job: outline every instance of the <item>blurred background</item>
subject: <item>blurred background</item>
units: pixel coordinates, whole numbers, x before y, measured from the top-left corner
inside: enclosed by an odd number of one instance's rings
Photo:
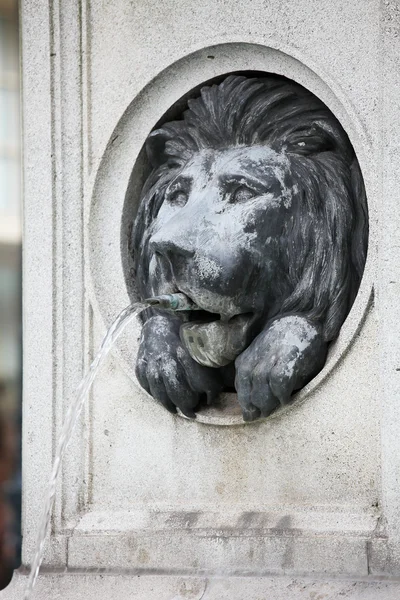
[[[21,430],[21,256],[20,161],[19,94],[19,52],[17,3],[12,0],[0,0],[0,590],[10,582],[13,570],[20,565],[21,534],[20,530],[21,514],[20,436]]]

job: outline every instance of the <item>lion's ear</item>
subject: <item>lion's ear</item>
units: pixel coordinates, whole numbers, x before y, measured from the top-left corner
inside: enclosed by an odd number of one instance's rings
[[[146,150],[148,158],[153,168],[157,168],[165,162],[167,161],[166,148],[167,142],[171,140],[173,134],[165,128],[161,128],[163,129],[158,129],[151,132],[146,141]]]

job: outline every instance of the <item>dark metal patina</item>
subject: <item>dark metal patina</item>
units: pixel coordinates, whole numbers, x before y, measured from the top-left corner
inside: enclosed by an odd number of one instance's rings
[[[175,313],[150,310],[142,332],[136,371],[141,386],[173,413],[178,407],[186,416],[194,417],[204,397],[211,403],[221,390],[235,387],[245,420],[254,420],[289,402],[292,395],[320,371],[325,362],[328,343],[336,337],[357,293],[366,257],[368,229],[367,206],[361,172],[347,134],[326,106],[315,96],[297,84],[275,76],[259,78],[228,76],[221,84],[203,88],[199,97],[190,101],[180,121],[167,123],[149,135],[146,149],[153,169],[144,186],[132,238],[137,281],[141,298],[183,292],[198,310]]]

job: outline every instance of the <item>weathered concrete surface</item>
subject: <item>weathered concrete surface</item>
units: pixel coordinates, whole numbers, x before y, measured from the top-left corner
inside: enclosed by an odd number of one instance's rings
[[[75,574],[53,574],[40,577],[32,600],[110,600],[110,598],[129,600],[339,600],[397,600],[400,596],[400,582],[357,580],[316,580],[304,578],[275,577],[255,578],[248,577],[218,578],[205,579],[198,577],[160,576],[146,576]],[[26,577],[16,574],[8,589],[0,593],[0,600],[21,600]]]
[[[363,172],[370,211],[370,244],[365,274],[358,297],[321,374],[301,394],[296,404],[269,421],[247,426],[217,427],[213,414],[201,424],[165,414],[137,385],[133,373],[139,328],[129,330],[98,380],[63,466],[46,563],[53,568],[96,569],[184,570],[229,573],[245,572],[352,577],[400,573],[400,403],[398,398],[400,359],[400,280],[398,191],[400,187],[399,133],[400,9],[397,1],[359,0],[184,1],[73,0],[69,2],[24,0],[21,7],[24,132],[24,412],[23,452],[24,528],[23,563],[30,562],[54,450],[62,419],[82,374],[110,322],[128,302],[121,251],[128,220],[135,210],[135,188],[141,181],[141,148],[150,130],[175,102],[204,81],[231,71],[270,71],[292,78],[320,97],[341,121],[355,148]],[[142,586],[142,597],[176,597],[174,579],[72,576],[41,578],[37,597],[89,598],[134,597],[134,582]],[[287,598],[288,587],[301,598],[301,585],[282,579],[212,581],[205,593],[226,594],[219,586],[236,584],[239,597],[252,598],[245,585],[253,585],[254,595]],[[309,598],[331,593],[322,586],[333,586],[332,599],[344,589],[365,598],[398,592],[397,584],[333,583],[304,583]],[[8,593],[21,594],[18,577]]]

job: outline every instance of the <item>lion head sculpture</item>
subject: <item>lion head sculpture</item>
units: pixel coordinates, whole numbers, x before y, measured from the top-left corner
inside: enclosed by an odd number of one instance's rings
[[[326,359],[327,344],[337,336],[357,293],[366,260],[368,228],[367,204],[361,172],[350,141],[336,118],[318,98],[294,82],[275,76],[255,78],[228,76],[220,84],[202,88],[199,97],[189,101],[180,121],[166,123],[150,134],[145,145],[152,170],[143,188],[132,236],[132,246],[138,289],[142,298],[167,293],[184,292],[201,310],[184,317],[153,311],[144,324],[136,371],[141,386],[173,413],[178,407],[186,416],[193,417],[205,397],[210,403],[221,390],[235,386],[245,421],[266,416],[320,371]]]

